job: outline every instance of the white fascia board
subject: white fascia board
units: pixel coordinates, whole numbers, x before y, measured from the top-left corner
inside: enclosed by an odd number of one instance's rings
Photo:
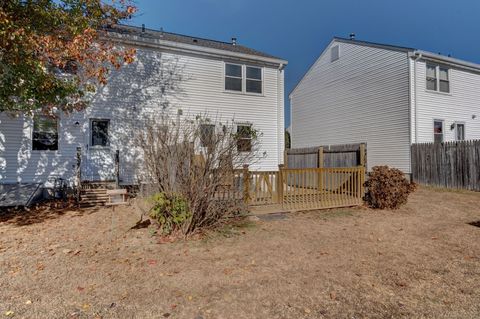
[[[155,39],[148,39],[134,35],[123,35],[114,32],[108,33],[108,39],[114,41],[132,45],[145,46],[155,48],[161,48],[184,52],[193,52],[199,54],[218,57],[240,59],[250,61],[258,61],[279,66],[284,66],[289,63],[285,60],[259,56],[211,48],[203,47],[170,41]]]
[[[421,50],[417,50],[411,53],[411,57],[421,56],[423,59],[443,64],[454,66],[476,72],[480,72],[480,64],[470,62],[459,59],[448,57],[430,52]]]

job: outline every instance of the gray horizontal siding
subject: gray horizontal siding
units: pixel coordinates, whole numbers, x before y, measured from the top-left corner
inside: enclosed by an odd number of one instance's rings
[[[406,172],[410,172],[409,145],[409,67],[406,53],[345,43],[338,43],[334,41],[312,67],[291,95],[292,111],[292,143],[294,148],[321,145],[345,144],[366,142],[368,150],[368,167],[384,164],[399,168]],[[340,45],[340,59],[330,62],[330,47],[334,45]]]

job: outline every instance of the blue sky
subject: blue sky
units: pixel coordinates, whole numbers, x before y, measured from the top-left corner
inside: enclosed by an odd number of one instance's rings
[[[149,28],[157,29],[162,27],[167,31],[226,41],[235,35],[238,39],[239,43],[280,57],[289,61],[286,71],[286,124],[289,124],[288,94],[334,36],[347,36],[352,32],[356,33],[357,39],[417,48],[443,54],[450,54],[454,57],[480,63],[480,0],[294,0],[135,0],[140,13],[130,23],[136,25],[144,24]]]

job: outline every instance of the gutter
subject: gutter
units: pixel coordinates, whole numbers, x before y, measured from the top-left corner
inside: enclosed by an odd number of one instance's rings
[[[230,57],[238,59],[243,59],[249,61],[260,61],[268,64],[277,65],[286,65],[289,63],[285,60],[254,55],[229,51],[186,44],[171,41],[156,39],[148,39],[147,42],[145,38],[134,35],[125,36],[114,32],[109,32],[107,37],[102,37],[105,39],[120,43],[155,48],[164,48],[182,52],[196,52],[204,55],[224,58],[226,57]]]
[[[439,63],[440,64],[447,65],[462,69],[468,70],[473,72],[480,73],[480,64],[473,63],[437,54],[426,51],[416,50],[412,53],[416,56],[420,56],[422,58]]]

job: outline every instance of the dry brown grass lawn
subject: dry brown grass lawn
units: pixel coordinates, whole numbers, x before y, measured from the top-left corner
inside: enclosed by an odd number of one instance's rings
[[[480,218],[480,193],[442,191],[423,188],[412,196],[408,205],[397,211],[374,211],[367,209],[344,209],[291,214],[285,219],[252,222],[226,229],[203,240],[161,244],[149,229],[128,230],[138,217],[128,208],[92,211],[46,212],[39,215],[3,216],[0,223],[0,318],[8,315],[17,318],[293,318],[480,318],[480,228],[467,224]]]

